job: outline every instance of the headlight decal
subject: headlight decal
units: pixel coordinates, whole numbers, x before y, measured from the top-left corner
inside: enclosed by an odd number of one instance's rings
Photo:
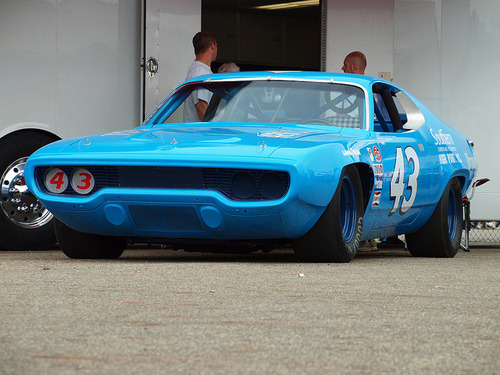
[[[56,194],[60,194],[64,192],[68,186],[69,180],[67,175],[61,169],[57,168],[51,168],[47,170],[45,175],[44,182],[46,188],[49,191]]]
[[[90,193],[93,189],[95,184],[95,180],[92,174],[87,170],[83,168],[77,168],[72,173],[71,182],[71,186],[76,193],[83,195]]]

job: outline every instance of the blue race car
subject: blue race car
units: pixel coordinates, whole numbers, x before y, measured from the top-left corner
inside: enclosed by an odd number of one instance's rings
[[[129,242],[162,243],[185,249],[233,249],[255,250],[291,243],[299,260],[315,262],[350,262],[362,241],[405,234],[408,248],[413,256],[453,257],[459,249],[463,226],[462,198],[472,183],[478,165],[471,144],[461,133],[445,124],[409,93],[390,82],[367,76],[310,72],[255,72],[222,74],[198,77],[183,84],[161,103],[142,125],[132,130],[64,140],[49,145],[34,153],[25,166],[25,176],[30,190],[56,216],[56,235],[62,251],[71,258],[118,258]],[[209,90],[211,97],[203,122],[182,123],[183,103],[194,90]]]

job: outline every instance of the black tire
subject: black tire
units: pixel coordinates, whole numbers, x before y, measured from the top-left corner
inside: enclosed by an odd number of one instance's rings
[[[318,221],[308,233],[293,242],[294,251],[299,260],[309,262],[328,262],[345,263],[351,261],[358,249],[362,233],[363,217],[363,199],[361,181],[357,169],[353,166],[348,166],[343,169],[337,189],[331,201]]]
[[[412,256],[423,257],[436,257],[451,258],[455,256],[460,246],[463,227],[463,208],[461,192],[461,186],[458,179],[451,179],[445,188],[436,208],[428,222],[419,231],[405,235],[408,248]]]
[[[54,219],[55,229],[56,236],[60,247],[64,254],[70,258],[77,259],[116,259],[120,257],[127,245],[127,238],[97,235],[80,232],[72,229],[57,219]]]
[[[20,131],[7,136],[0,141],[0,246],[1,250],[43,250],[52,248],[56,246],[52,216],[37,200],[34,196],[27,191],[24,179],[24,163],[31,154],[38,149],[56,140],[56,138],[44,133],[33,131]]]

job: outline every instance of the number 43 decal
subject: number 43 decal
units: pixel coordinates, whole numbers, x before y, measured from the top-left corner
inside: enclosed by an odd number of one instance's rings
[[[400,214],[404,214],[413,206],[417,193],[417,180],[419,175],[420,165],[418,156],[415,150],[411,147],[407,147],[404,152],[405,156],[403,156],[403,152],[401,147],[397,147],[396,152],[396,158],[394,170],[391,180],[390,187],[390,199],[395,201],[389,215],[390,216],[396,212],[399,206]],[[413,164],[413,171],[409,176],[407,186],[405,186],[405,163],[404,158],[406,158],[408,165]],[[410,189],[410,197],[407,199],[404,193]]]

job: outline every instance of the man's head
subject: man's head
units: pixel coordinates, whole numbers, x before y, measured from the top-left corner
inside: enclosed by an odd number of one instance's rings
[[[352,52],[346,56],[342,70],[346,73],[351,73],[364,75],[364,72],[367,64],[365,55],[362,52],[356,51]]]
[[[194,36],[192,41],[196,57],[203,56],[208,56],[210,59],[210,61],[215,61],[217,54],[217,43],[215,35],[211,33],[201,31]]]

